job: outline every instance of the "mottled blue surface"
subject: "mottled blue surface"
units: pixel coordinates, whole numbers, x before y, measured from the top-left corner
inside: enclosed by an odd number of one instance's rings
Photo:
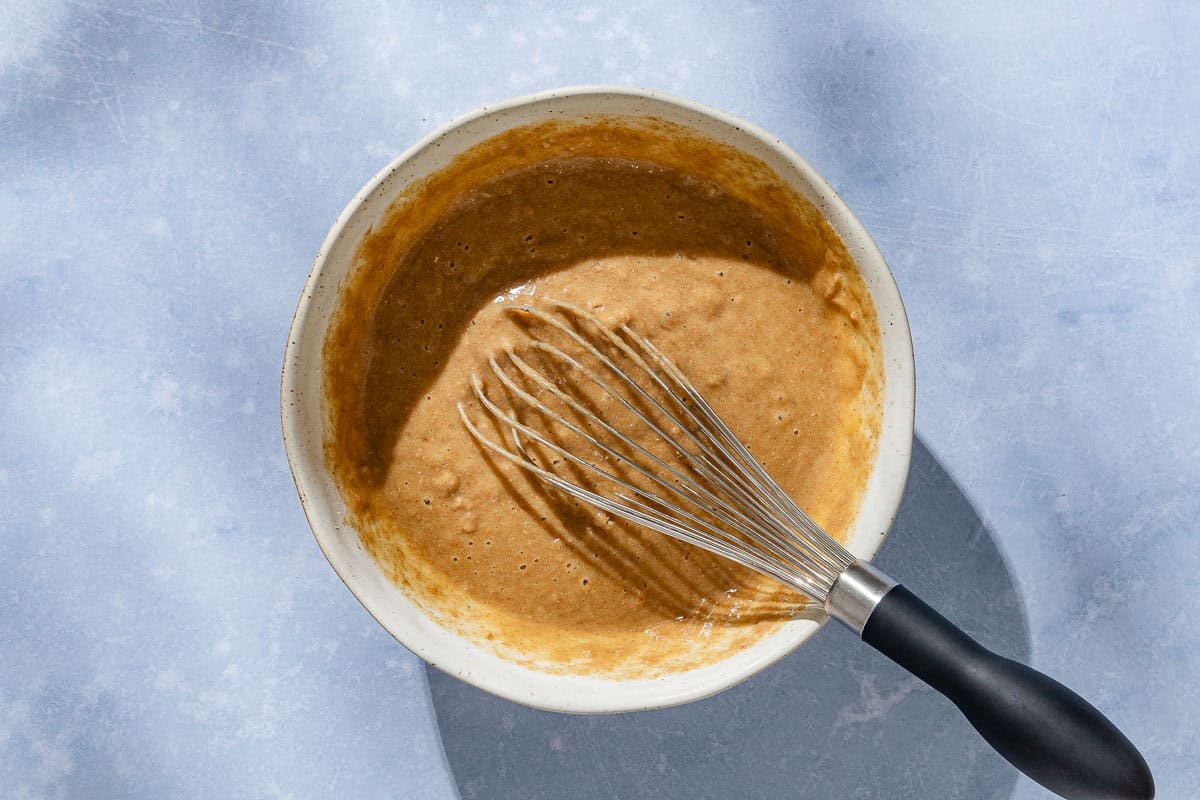
[[[686,708],[621,717],[570,718],[513,707],[427,670],[371,620],[325,564],[306,527],[283,455],[277,416],[278,369],[294,303],[325,230],[355,190],[392,157],[434,127],[485,102],[554,85],[603,82],[648,86],[710,103],[764,125],[811,159],[866,224],[894,268],[908,307],[917,355],[919,447],[903,515],[880,561],[991,644],[1031,659],[1104,707],[1145,750],[1165,798],[1193,797],[1200,778],[1194,721],[1200,714],[1197,572],[1200,567],[1200,234],[1200,14],[1193,3],[1021,4],[986,11],[961,3],[767,3],[739,11],[651,2],[640,13],[572,1],[549,13],[532,5],[158,2],[119,4],[47,1],[0,4],[0,788],[4,797],[559,797],[1035,798],[1045,793],[1005,767],[935,695],[836,629],[743,687]]]

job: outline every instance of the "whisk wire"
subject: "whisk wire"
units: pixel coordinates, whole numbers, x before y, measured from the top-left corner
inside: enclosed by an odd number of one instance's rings
[[[731,481],[729,471],[717,468],[705,476],[724,485],[742,502],[753,506],[764,515],[779,514],[813,538],[798,540],[784,531],[782,538],[786,544],[800,544],[809,556],[823,562],[830,570],[841,571],[853,558],[826,534],[787,496],[675,365],[650,342],[625,325],[620,330],[641,348],[668,376],[686,396],[686,401],[639,357],[634,361],[696,425],[701,434],[714,446],[716,453],[727,454],[723,461],[735,469],[738,481]],[[602,335],[623,346],[622,342],[593,315],[568,304],[560,303],[557,307],[583,317],[599,329]],[[687,432],[691,429],[676,420],[676,424]]]
[[[735,469],[734,476],[718,464],[710,471],[706,471],[706,477],[737,493],[739,501],[756,507],[763,514],[778,513],[790,518],[803,529],[816,531],[820,537],[837,546],[782,491],[675,365],[648,340],[638,334],[625,324],[620,330],[660,367],[693,403],[688,403],[649,366],[641,354],[634,353],[625,342],[593,315],[568,303],[555,303],[556,308],[583,318],[593,325],[598,332],[628,355],[642,370],[695,424],[706,442],[700,442],[688,426],[676,419],[651,398],[660,409],[700,447],[704,454]],[[822,547],[811,555],[817,557],[828,556],[830,568],[840,569],[842,560],[832,550]],[[639,392],[644,394],[642,388],[625,373],[605,358],[605,364]],[[762,507],[764,495],[773,501],[770,509]],[[699,417],[695,408],[703,414]]]
[[[701,547],[740,563],[746,563],[748,555],[751,562],[746,564],[787,583],[792,579],[775,565],[753,554],[746,554],[723,541],[723,532],[700,519],[693,519],[694,523],[710,533],[710,537],[673,522],[658,509],[625,495],[617,495],[618,502],[599,494],[582,488],[539,466],[526,452],[518,440],[513,446],[523,457],[518,456],[494,442],[477,428],[461,403],[458,406],[460,417],[472,436],[491,452],[536,475],[547,483],[569,495],[607,512],[673,537],[690,544]],[[570,460],[638,494],[648,494],[550,442],[543,441],[535,432],[523,431],[536,441],[549,447]],[[517,427],[513,420],[500,412],[499,416],[507,423]],[[690,518],[686,512],[681,512],[685,518]],[[634,506],[629,508],[622,503]]]
[[[596,416],[593,421],[620,441],[650,459],[673,476],[679,483],[675,485],[660,480],[656,474],[649,472],[572,424],[514,383],[492,358],[489,362],[494,372],[504,385],[518,397],[537,411],[553,421],[585,439],[611,456],[624,462],[666,488],[677,493],[681,490],[687,493],[687,498],[711,513],[716,513],[715,509],[697,501],[696,494],[727,511],[740,517],[747,523],[753,522],[685,473],[681,472],[635,441],[625,436],[601,417]],[[508,357],[525,375],[581,415],[592,416],[590,412],[580,403],[555,386],[543,375],[514,353],[508,352]],[[563,358],[583,370],[594,383],[606,389],[606,384],[565,354],[561,354]],[[648,424],[653,425],[639,411],[631,407],[631,411]]]
[[[633,331],[624,325],[622,330],[649,352],[656,362],[680,387],[705,418],[698,421],[706,431],[711,428],[716,430],[722,443],[739,456],[739,460],[754,473],[753,487],[763,491],[772,501],[772,508],[809,537],[802,540],[813,545],[833,569],[842,570],[853,560],[852,556],[817,525],[781,488],[711,407],[673,362],[666,358],[653,343]],[[751,493],[756,498],[762,495]]]
[[[595,415],[556,386],[547,378],[514,353],[508,352],[508,357],[525,375],[578,413],[588,417],[619,441],[648,458],[675,478],[678,483],[664,482],[655,472],[649,471],[568,422],[514,383],[492,358],[490,362],[493,370],[504,385],[520,399],[551,420],[580,436],[607,454],[626,463],[656,483],[677,495],[683,490],[682,499],[692,502],[708,513],[719,516],[721,512],[731,516],[739,532],[746,536],[760,535],[772,541],[774,537],[771,530],[685,473],[681,472],[635,441],[624,435],[601,417]],[[624,398],[593,371],[559,349],[538,341],[535,348],[552,354],[578,371],[609,395],[615,398],[628,410],[665,440],[671,439],[657,424]],[[688,458],[689,465],[712,483],[722,485],[722,472]],[[785,541],[780,548],[772,547],[775,556],[794,562],[794,554],[788,552]],[[750,503],[754,498],[731,486],[736,498]],[[681,422],[663,409],[671,423],[678,426]],[[803,562],[795,562],[799,569]]]
[[[600,419],[595,420],[622,442],[641,451],[681,480],[683,484],[669,482],[596,438],[558,414],[516,385],[493,358],[491,365],[498,377],[519,398],[550,420],[570,431],[613,459],[626,464],[654,483],[724,522],[744,537],[769,536],[770,531],[662,460]],[[641,510],[662,515],[667,508],[712,536],[735,543],[741,540],[730,539],[727,532],[685,508],[670,503],[662,498],[607,471],[547,438],[539,431],[521,422],[498,406],[484,393],[481,382],[476,381],[473,385],[477,400],[499,420],[511,428],[515,448],[528,463],[536,464],[536,460],[527,452],[521,439],[523,435],[585,469],[645,499],[649,503],[641,503],[629,495],[617,494],[617,500],[636,503]],[[795,571],[802,573],[809,572],[808,565],[784,549],[770,545],[771,554],[782,560]],[[722,517],[719,511],[700,502],[695,493],[706,496],[719,506],[726,508],[735,518]],[[594,505],[598,505],[592,498],[582,498]],[[611,511],[610,504],[604,504],[604,510]],[[644,517],[633,521],[644,522]]]
[[[688,425],[679,419],[593,345],[553,316],[527,306],[514,307],[556,328],[571,338],[645,400],[694,443],[700,452],[695,453],[679,446],[672,437],[591,371],[559,349],[540,341],[534,342],[533,347],[556,357],[582,373],[646,424],[663,440],[671,444],[705,479],[733,495],[741,503],[752,506],[760,513],[770,513],[761,507],[760,494],[754,485],[729,480],[744,473],[744,468],[735,462],[728,464],[729,458],[721,458],[719,445],[714,451],[711,435],[701,427],[700,432],[707,441],[699,439]],[[700,422],[686,405],[646,363],[642,357],[592,315],[567,303],[556,303],[555,307],[579,316],[593,325],[597,331],[641,368],[696,424]],[[742,514],[735,506],[724,505],[726,513]],[[759,532],[769,539],[773,536],[768,527]],[[733,466],[739,475],[730,477],[727,466]]]
[[[492,372],[514,401],[593,448],[599,458],[585,458],[503,408],[488,396],[481,380],[473,375],[472,388],[477,402],[511,435],[512,448],[495,443],[475,425],[461,402],[457,409],[468,431],[483,447],[572,497],[616,516],[703,548],[789,584],[821,603],[837,577],[854,559],[789,498],[684,375],[654,344],[625,324],[616,333],[594,315],[569,303],[554,303],[553,309],[576,324],[573,328],[554,315],[529,306],[511,306],[509,310],[530,316],[560,332],[616,379],[624,392],[582,361],[549,342],[534,340],[530,347],[570,373],[583,378],[621,406],[684,464],[684,469],[675,466],[626,433],[568,391],[573,384],[554,380],[510,349],[505,356],[521,375],[572,411],[581,422],[573,422],[518,383],[494,357],[488,360]],[[528,440],[618,489],[612,496],[576,484],[544,465],[526,448]],[[631,363],[650,381],[645,386],[580,332],[585,326]],[[648,486],[637,485],[596,462],[610,459],[650,482]],[[615,442],[602,441],[600,431]]]

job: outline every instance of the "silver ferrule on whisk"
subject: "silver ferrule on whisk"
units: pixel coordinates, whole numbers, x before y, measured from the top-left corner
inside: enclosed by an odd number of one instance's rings
[[[853,562],[834,582],[825,599],[824,608],[829,615],[861,635],[872,613],[888,592],[897,585],[896,581],[879,570],[868,561],[859,559]]]

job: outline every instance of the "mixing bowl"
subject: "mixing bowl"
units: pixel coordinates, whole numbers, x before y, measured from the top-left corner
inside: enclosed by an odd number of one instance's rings
[[[513,128],[552,120],[657,117],[732,147],[763,162],[817,207],[841,238],[862,275],[876,307],[881,338],[885,380],[882,423],[877,454],[861,505],[845,546],[858,557],[871,558],[877,552],[897,512],[907,475],[913,434],[914,384],[913,353],[906,316],[893,275],[868,234],[826,181],[814,169],[778,139],[748,123],[699,104],[650,91],[615,87],[575,87],[548,91],[485,107],[453,122],[419,142],[376,175],[350,200],[321,246],[296,309],[287,344],[282,376],[281,407],[284,442],[300,499],[317,542],[337,574],[376,620],[406,647],[437,668],[492,693],[523,704],[551,710],[582,713],[629,711],[674,705],[706,697],[751,676],[798,647],[818,630],[824,619],[815,613],[785,623],[777,632],[723,660],[698,668],[651,679],[614,679],[592,675],[558,674],[512,663],[433,621],[422,608],[386,577],[362,545],[323,456],[327,416],[322,406],[322,347],[337,305],[339,288],[356,267],[357,246],[407,188],[442,169],[470,147]]]

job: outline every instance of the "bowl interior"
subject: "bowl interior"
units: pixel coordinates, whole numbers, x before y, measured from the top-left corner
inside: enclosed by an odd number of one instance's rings
[[[581,120],[603,116],[663,118],[759,158],[818,207],[842,239],[858,267],[875,303],[882,341],[885,381],[879,451],[846,547],[866,559],[875,555],[895,516],[906,479],[912,440],[914,390],[911,340],[899,293],[888,267],[869,236],[829,186],[807,163],[772,136],[726,114],[651,92],[600,87],[554,90],[485,108],[455,122],[417,144],[385,168],[354,197],[334,225],[319,252],[297,308],[287,346],[282,381],[281,408],[285,445],[301,501],[318,543],[339,576],[374,617],[405,646],[435,666],[485,690],[526,705],[567,712],[613,712],[668,706],[708,696],[752,675],[794,649],[818,629],[821,621],[801,618],[787,623],[777,633],[717,663],[652,679],[620,680],[592,676],[552,674],[511,663],[436,624],[383,574],[344,519],[346,508],[325,465],[323,451],[325,417],[321,397],[321,353],[340,285],[354,267],[356,247],[407,185],[447,166],[461,152],[512,127],[554,119]]]

